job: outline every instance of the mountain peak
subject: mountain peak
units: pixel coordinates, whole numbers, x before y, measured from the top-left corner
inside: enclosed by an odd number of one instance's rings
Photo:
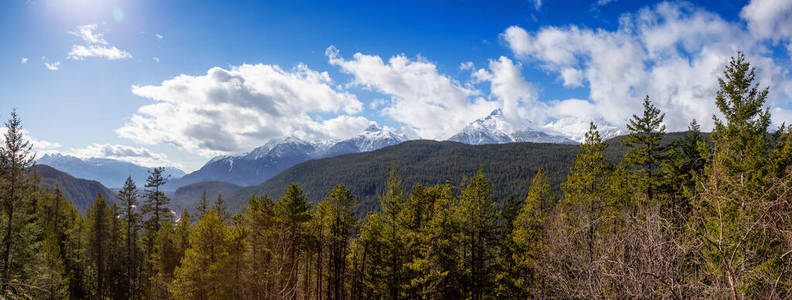
[[[365,130],[364,128],[364,132],[377,132],[383,130],[375,124],[370,124]]]

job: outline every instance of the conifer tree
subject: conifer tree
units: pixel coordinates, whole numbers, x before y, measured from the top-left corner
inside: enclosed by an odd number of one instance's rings
[[[386,184],[386,189],[384,194],[380,196],[380,206],[382,210],[382,216],[386,224],[384,236],[388,251],[386,255],[386,264],[382,267],[387,274],[388,280],[388,296],[392,299],[400,298],[403,284],[402,271],[402,266],[404,262],[402,241],[401,236],[401,224],[399,217],[404,205],[405,199],[402,187],[402,181],[396,170],[395,165],[391,165],[390,174]]]
[[[221,194],[218,194],[217,200],[215,202],[213,208],[220,214],[222,221],[226,222],[230,221],[231,215],[228,211],[227,205],[223,199]]]
[[[274,201],[269,197],[265,195],[260,197],[254,195],[249,199],[246,226],[251,233],[247,236],[250,247],[249,256],[251,274],[249,292],[253,295],[260,295],[265,298],[275,295],[274,287],[275,277],[278,273],[278,268],[274,265],[277,261],[277,254],[275,250],[276,243],[280,234],[276,227],[277,223],[276,216],[276,206]]]
[[[160,189],[166,182],[166,178],[163,177],[164,168],[155,168],[151,171],[149,173],[145,187],[146,187],[146,201],[142,207],[142,212],[149,215],[148,223],[149,227],[149,230],[155,233],[158,232],[163,221],[167,220],[171,220],[171,215],[168,206],[170,200]]]
[[[517,287],[521,288],[523,295],[531,293],[536,294],[541,291],[534,291],[530,290],[530,286],[541,288],[541,285],[536,282],[538,278],[537,275],[538,267],[537,262],[540,258],[540,252],[543,238],[546,215],[552,207],[552,201],[549,182],[548,178],[543,169],[539,169],[533,179],[526,198],[520,211],[513,224],[512,238],[517,250],[513,254],[513,258],[516,264],[512,279]]]
[[[127,268],[126,273],[127,279],[128,295],[133,298],[137,297],[137,275],[139,272],[138,237],[138,231],[140,228],[142,220],[140,215],[137,211],[138,201],[138,190],[133,180],[129,176],[125,182],[117,197],[121,202],[124,209],[123,214],[123,218],[126,225],[126,247],[125,264]]]
[[[297,286],[299,267],[297,260],[303,249],[304,235],[304,227],[311,217],[310,206],[300,187],[296,184],[290,184],[285,191],[284,195],[277,203],[277,208],[280,226],[282,226],[285,242],[285,269],[287,273],[282,275],[285,281],[283,291],[280,297],[295,297],[297,292]]]
[[[492,188],[490,181],[486,178],[481,169],[476,173],[461,194],[458,208],[458,213],[460,217],[460,236],[463,249],[462,268],[462,273],[465,283],[463,290],[467,297],[474,299],[482,299],[491,293],[494,267],[498,238],[498,229],[496,223],[499,216],[494,203],[491,198]]]
[[[641,182],[643,183],[647,199],[651,202],[658,190],[661,180],[659,176],[660,168],[666,158],[666,147],[661,144],[665,133],[665,126],[663,122],[665,114],[661,113],[659,109],[654,106],[647,95],[643,101],[643,114],[640,116],[634,114],[627,125],[630,132],[623,144],[629,148],[625,155],[624,160],[627,164],[636,168]]]
[[[190,247],[186,250],[184,258],[175,271],[175,279],[168,289],[174,299],[224,299],[232,297],[232,292],[229,283],[231,274],[229,270],[229,256],[230,246],[227,233],[227,225],[221,220],[219,215],[214,209],[210,209],[207,213],[202,216],[193,228],[192,233],[189,237]]]
[[[327,299],[342,299],[346,298],[344,286],[347,273],[346,259],[349,242],[355,232],[355,228],[357,224],[357,219],[353,211],[357,202],[353,197],[351,192],[343,185],[339,183],[328,196],[326,200],[319,204],[317,210],[323,212],[321,222],[326,225],[321,227],[327,232],[322,234],[322,239],[326,245],[327,253],[327,271],[328,273],[326,287],[327,287]]]
[[[36,157],[31,151],[33,147],[23,133],[22,122],[14,109],[9,119],[5,124],[6,130],[3,135],[3,142],[0,146],[0,208],[2,212],[0,235],[0,260],[2,291],[8,292],[13,295],[13,287],[9,284],[14,281],[30,284],[29,280],[36,263],[36,254],[40,246],[41,230],[36,222],[35,215],[35,178],[26,173]]]
[[[101,193],[98,193],[96,199],[91,207],[87,212],[87,217],[89,224],[89,242],[90,256],[94,275],[92,287],[93,287],[93,294],[99,299],[103,299],[109,297],[107,280],[109,276],[109,263],[111,259],[110,254],[111,228],[112,214],[111,210]]]
[[[711,280],[710,297],[722,297],[725,290],[731,298],[762,295],[785,270],[772,255],[765,255],[779,250],[772,247],[779,239],[769,231],[760,229],[771,211],[778,209],[768,196],[773,195],[768,183],[773,167],[770,157],[772,137],[768,130],[770,119],[769,110],[764,107],[768,90],[760,89],[755,77],[755,71],[742,53],[738,52],[725,68],[722,77],[718,79],[719,88],[716,94],[716,104],[724,119],[714,116],[715,128],[712,134],[714,149],[705,171],[705,179],[700,184],[701,193],[695,204],[694,227],[703,244],[700,251],[706,265],[707,280]],[[763,272],[774,279],[763,282]]]
[[[208,200],[206,191],[202,191],[202,195],[196,208],[197,214],[198,212],[198,218],[207,212],[210,207],[209,201]]]

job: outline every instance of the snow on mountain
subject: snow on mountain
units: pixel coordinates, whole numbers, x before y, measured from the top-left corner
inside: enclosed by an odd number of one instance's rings
[[[59,154],[45,154],[35,162],[38,164],[44,164],[69,174],[74,177],[99,181],[106,187],[117,188],[122,187],[126,179],[131,176],[138,186],[143,186],[151,168],[146,167],[123,161],[105,158],[86,158],[84,159],[69,155]],[[177,168],[171,167],[165,167],[165,174],[169,175],[173,178],[177,178],[185,175],[183,171]]]
[[[491,114],[484,118],[473,121],[459,133],[449,138],[449,140],[463,143],[476,145],[485,144],[495,144],[517,142],[551,143],[568,144],[575,144],[576,142],[565,137],[561,136],[551,135],[544,132],[525,128],[519,128],[515,126],[505,118],[501,109],[496,109]]]
[[[382,128],[372,125],[355,137],[339,141],[328,140],[312,141],[307,141],[294,137],[290,137],[274,139],[261,146],[254,149],[249,152],[237,155],[230,155],[215,157],[198,170],[170,183],[165,187],[172,189],[203,181],[224,181],[239,185],[253,185],[263,182],[280,172],[296,164],[312,159],[328,157],[352,153],[371,151],[406,141],[407,137],[388,128]]]

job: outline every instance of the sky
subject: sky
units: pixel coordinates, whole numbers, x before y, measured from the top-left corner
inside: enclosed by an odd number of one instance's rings
[[[600,0],[576,1],[277,1],[21,0],[0,1],[0,70],[0,118],[5,119],[16,108],[37,151],[124,160],[147,166],[169,165],[192,172],[213,156],[246,152],[275,138],[293,136],[308,140],[344,139],[358,134],[371,124],[390,128],[414,138],[445,140],[473,121],[499,108],[516,128],[539,130],[580,140],[592,121],[604,129],[621,129],[632,114],[640,113],[642,100],[647,94],[666,115],[665,124],[669,131],[683,131],[694,118],[707,130],[712,129],[717,79],[731,56],[742,50],[757,70],[758,81],[769,89],[768,105],[776,125],[792,120],[792,0],[648,1]]]

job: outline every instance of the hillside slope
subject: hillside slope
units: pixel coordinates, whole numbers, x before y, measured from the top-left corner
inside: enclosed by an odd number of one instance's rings
[[[37,164],[30,169],[41,178],[41,186],[51,191],[58,186],[66,198],[72,202],[81,212],[92,205],[96,197],[97,193],[101,193],[108,201],[109,204],[115,201],[115,193],[114,193],[98,181],[76,178],[66,173],[49,166]]]

